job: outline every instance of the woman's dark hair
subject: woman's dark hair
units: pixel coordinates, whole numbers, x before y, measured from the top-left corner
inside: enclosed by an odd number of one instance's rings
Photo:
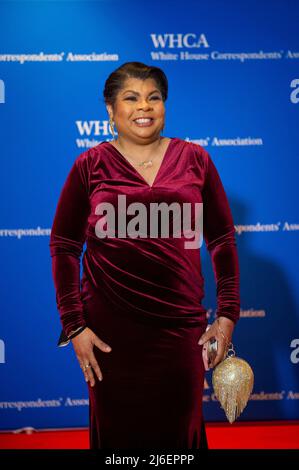
[[[126,62],[111,73],[106,80],[103,92],[105,103],[113,106],[116,100],[116,96],[123,86],[125,81],[129,78],[135,78],[143,80],[150,79],[154,79],[161,93],[163,101],[166,101],[168,94],[168,81],[166,75],[159,67],[149,66],[140,62]]]

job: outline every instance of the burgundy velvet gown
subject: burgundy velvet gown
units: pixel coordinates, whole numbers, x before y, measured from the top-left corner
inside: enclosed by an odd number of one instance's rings
[[[84,152],[76,158],[61,192],[51,232],[50,247],[57,305],[65,335],[85,324],[113,349],[107,354],[94,347],[94,352],[103,374],[103,382],[97,380],[94,387],[89,386],[90,448],[139,448],[148,449],[177,448],[194,449],[202,447],[202,399],[204,375],[202,348],[197,342],[207,326],[206,310],[201,303],[204,296],[204,280],[201,272],[200,249],[185,249],[184,238],[140,237],[98,237],[95,228],[100,216],[96,214],[96,205],[109,201],[117,209],[117,195],[126,195],[127,206],[133,202],[141,202],[148,208],[151,202],[203,202],[203,234],[211,259],[217,287],[217,315],[225,316],[237,322],[240,310],[239,287],[239,270],[234,225],[227,198],[218,173],[208,152],[199,145],[173,137],[168,145],[154,183],[150,186],[133,165],[109,142],[104,142]],[[80,260],[85,240],[87,245],[83,257],[83,275],[80,279]]]

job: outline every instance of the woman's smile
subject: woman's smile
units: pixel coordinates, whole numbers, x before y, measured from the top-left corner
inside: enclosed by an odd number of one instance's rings
[[[148,127],[152,125],[154,121],[153,118],[138,118],[132,121],[139,127]]]

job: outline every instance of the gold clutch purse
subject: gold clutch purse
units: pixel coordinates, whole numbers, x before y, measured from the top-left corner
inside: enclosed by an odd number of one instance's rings
[[[212,376],[212,382],[216,398],[218,399],[224,411],[229,422],[232,423],[238,418],[246,406],[253,388],[254,380],[254,375],[251,367],[245,360],[237,357],[236,356],[232,343],[231,342],[225,358],[214,368]]]

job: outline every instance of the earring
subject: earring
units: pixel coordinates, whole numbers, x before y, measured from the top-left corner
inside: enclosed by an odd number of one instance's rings
[[[112,118],[110,115],[109,120],[109,124],[110,130],[113,136],[114,141],[115,139],[114,123]]]

